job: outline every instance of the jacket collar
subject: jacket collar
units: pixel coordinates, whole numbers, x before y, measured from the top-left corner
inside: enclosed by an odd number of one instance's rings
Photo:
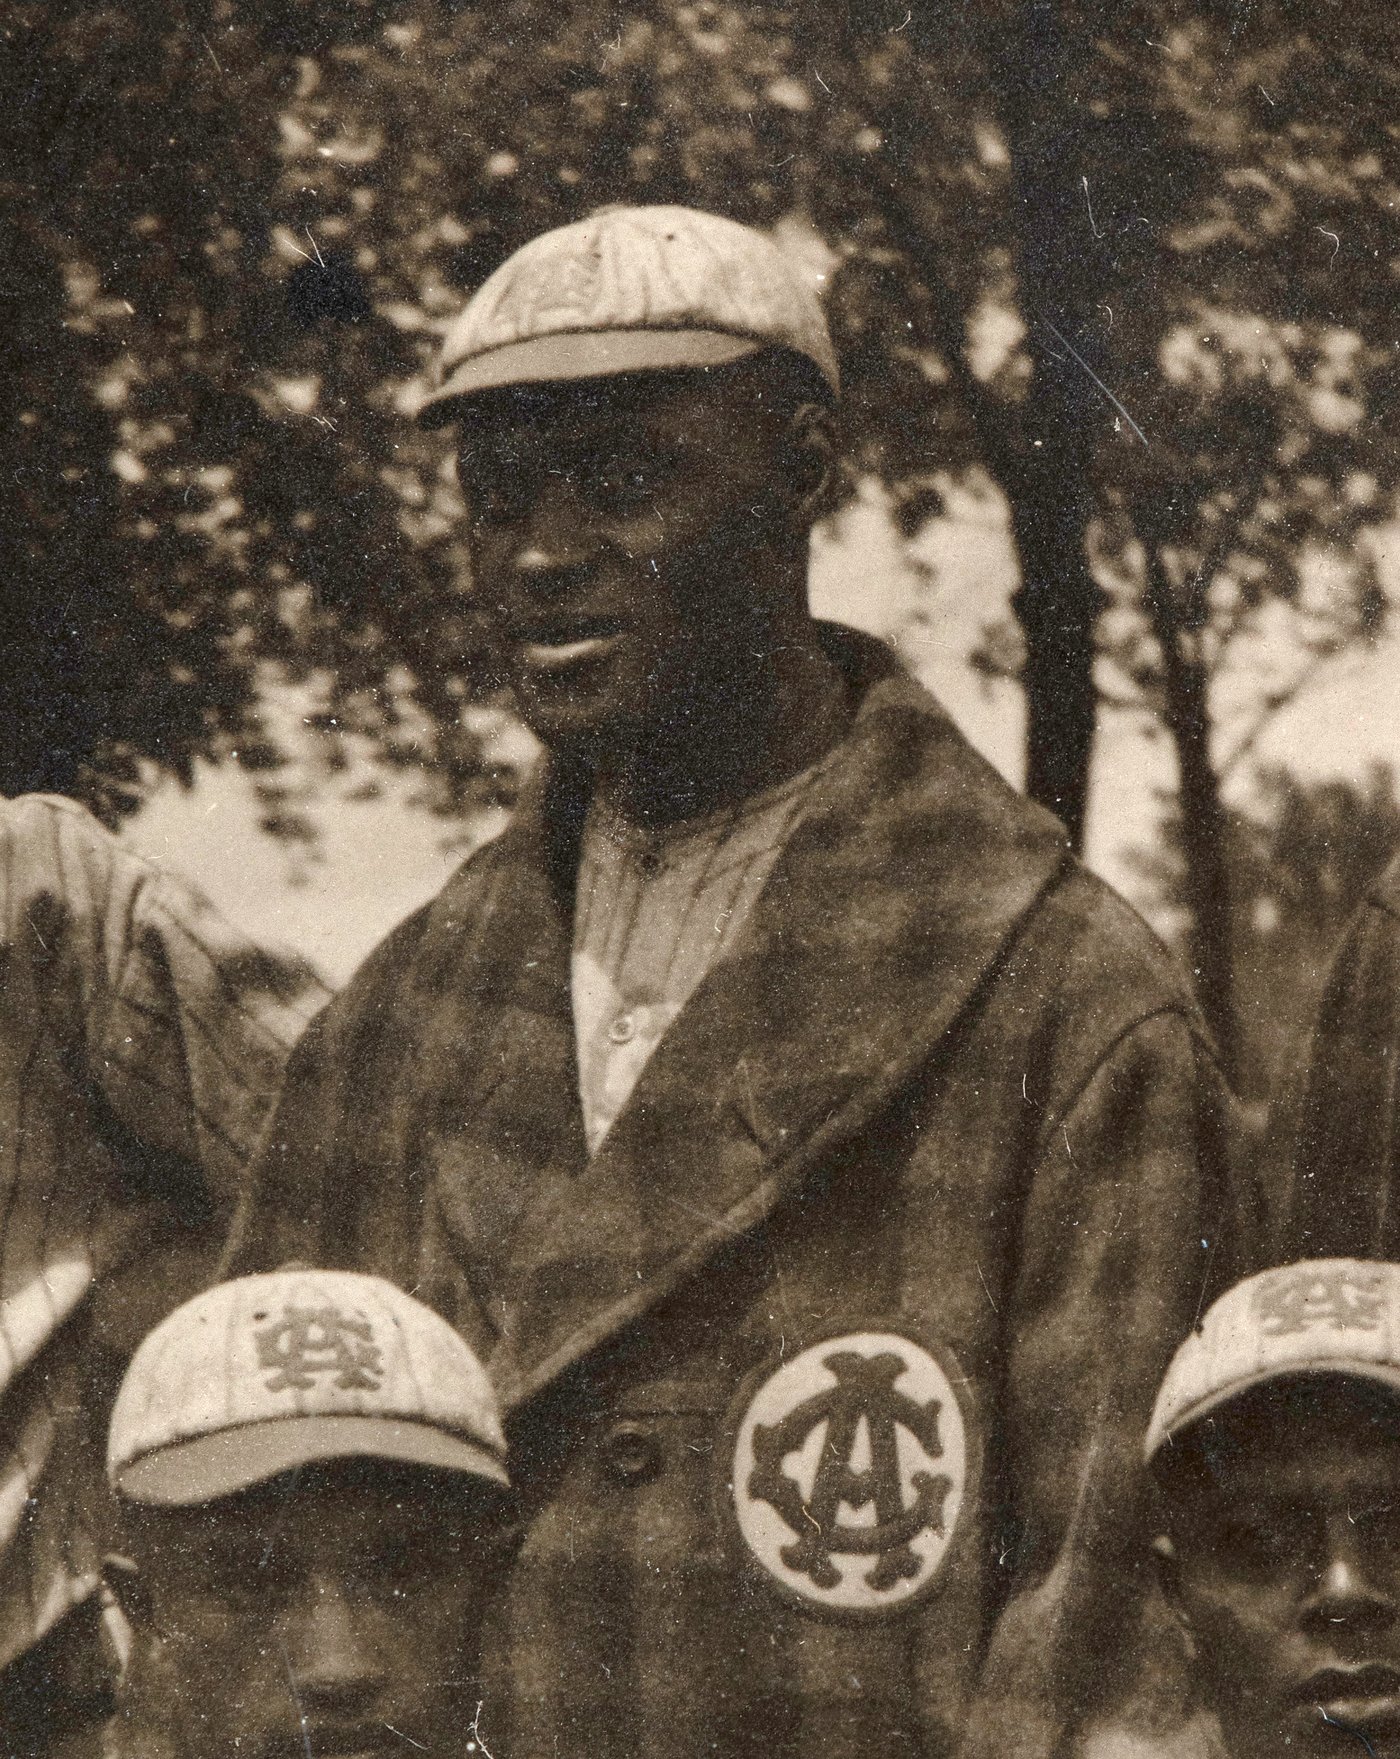
[[[629,1101],[591,1162],[583,1156],[570,1005],[572,876],[580,811],[564,777],[544,777],[497,848],[495,895],[508,901],[489,941],[476,939],[475,957],[501,969],[477,973],[496,995],[529,992],[491,1057],[489,1106],[518,1115],[520,1130],[536,1127],[543,1083],[568,1083],[567,1122],[553,1103],[557,1151],[538,1172],[515,1226],[498,1298],[509,1317],[494,1369],[509,1402],[523,1400],[664,1296],[720,1246],[754,1227],[824,1151],[853,1134],[929,1056],[993,970],[1024,916],[1069,859],[1059,822],[1021,800],[972,752],[937,704],[870,639],[826,625],[825,638],[850,677],[859,705],[844,744],[818,777],[805,811],[754,908],[737,955],[711,970],[648,1063]],[[447,1213],[471,1211],[472,1193],[459,1190]],[[501,1169],[481,1163],[468,1182],[499,1177]],[[541,1015],[551,1049],[541,1064]]]

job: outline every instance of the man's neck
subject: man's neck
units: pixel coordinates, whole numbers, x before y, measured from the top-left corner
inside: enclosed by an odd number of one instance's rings
[[[819,642],[815,625],[809,621],[751,668],[733,673],[713,692],[695,688],[687,699],[675,701],[662,725],[636,737],[613,762],[598,765],[594,792],[633,822],[657,828],[742,804],[745,799],[778,785],[819,761],[842,737],[850,720],[844,679]]]

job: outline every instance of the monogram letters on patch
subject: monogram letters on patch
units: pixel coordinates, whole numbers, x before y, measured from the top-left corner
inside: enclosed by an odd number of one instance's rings
[[[280,1320],[254,1333],[260,1367],[276,1370],[265,1382],[269,1391],[313,1389],[319,1376],[332,1375],[337,1390],[377,1390],[383,1375],[382,1353],[374,1341],[370,1322],[345,1313],[333,1306],[304,1307],[288,1304]]]
[[[937,1576],[966,1496],[970,1444],[962,1407],[949,1376],[931,1352],[900,1334],[874,1331],[846,1335],[806,1348],[767,1375],[749,1400],[737,1425],[731,1486],[738,1527],[751,1556],[778,1584],[810,1605],[853,1614],[897,1611],[925,1594]]]
[[[1382,1323],[1385,1304],[1383,1280],[1379,1275],[1341,1267],[1299,1266],[1296,1272],[1268,1279],[1255,1293],[1255,1310],[1262,1331],[1269,1336],[1295,1335],[1313,1327],[1328,1325],[1334,1328],[1372,1330]]]

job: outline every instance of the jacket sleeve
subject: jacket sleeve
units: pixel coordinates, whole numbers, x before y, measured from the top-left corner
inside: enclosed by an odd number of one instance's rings
[[[983,1758],[1055,1753],[1065,1727],[1082,1727],[1120,1702],[1128,1711],[1172,1693],[1171,1670],[1159,1661],[1155,1681],[1141,1673],[1138,1637],[1166,1640],[1166,1625],[1138,1632],[1138,1621],[1153,1618],[1153,1586],[1143,1528],[1140,1450],[1153,1400],[1170,1356],[1210,1298],[1237,1275],[1239,1223],[1227,1159],[1233,1108],[1210,1048],[1181,1009],[1169,1008],[1138,1022],[1107,1048],[1082,1083],[1047,1113],[1039,1138],[1021,1239],[1020,1267],[1008,1320],[1007,1453],[1003,1466],[1009,1517],[1001,1547],[1009,1589],[989,1647],[969,1751]]]
[[[414,1015],[413,1001],[404,999],[416,947],[428,915],[427,906],[398,926],[372,953],[347,986],[312,1023],[289,1059],[280,1096],[262,1135],[234,1217],[221,1270],[224,1277],[270,1270],[292,1259],[376,1269],[375,1243],[386,1246],[383,1209],[393,1195],[378,1190],[395,1153],[382,1136],[409,1049],[405,1025]]]
[[[231,1195],[275,1096],[289,1049],[328,993],[299,959],[258,950],[228,924],[199,893],[135,856],[81,808],[59,798],[31,796],[0,803],[0,952],[4,959],[6,1032],[15,1048],[39,1035],[96,1103],[95,1125],[115,1137],[111,1147],[179,1158],[200,1167],[218,1196]]]
[[[1327,975],[1313,1029],[1276,1098],[1273,1126],[1277,1162],[1287,1178],[1276,1207],[1272,1240],[1274,1261],[1285,1262],[1304,1257],[1357,1256],[1393,1259],[1400,1256],[1400,1092],[1400,884],[1400,869],[1397,865],[1352,919]]]

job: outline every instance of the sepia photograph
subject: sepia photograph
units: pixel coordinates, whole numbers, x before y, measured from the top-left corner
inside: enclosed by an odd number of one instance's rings
[[[7,0],[0,39],[0,1759],[1400,1759],[1400,181],[1400,57],[1382,0]]]

